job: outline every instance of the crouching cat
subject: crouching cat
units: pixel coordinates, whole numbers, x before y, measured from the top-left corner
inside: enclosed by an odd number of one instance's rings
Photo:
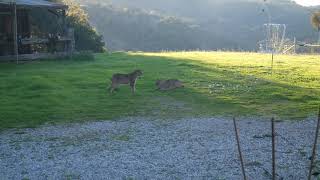
[[[180,81],[176,79],[170,79],[168,80],[157,80],[156,82],[157,90],[166,91],[168,90],[172,90],[177,88],[184,87],[184,86],[181,81]]]
[[[137,79],[141,76],[142,76],[143,72],[140,70],[135,70],[134,72],[127,74],[120,74],[118,73],[113,75],[111,81],[110,93],[111,93],[121,85],[129,84],[131,88],[132,93],[134,94],[136,89],[136,87],[135,89]]]

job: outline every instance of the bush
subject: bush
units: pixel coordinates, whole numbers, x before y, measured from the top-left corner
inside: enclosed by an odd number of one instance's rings
[[[95,57],[93,52],[91,51],[79,51],[81,52],[77,52],[72,55],[72,60],[81,61],[90,61],[95,60]]]
[[[96,53],[100,52],[104,52],[105,50],[104,48],[105,44],[103,40],[103,36],[98,33],[90,24],[89,21],[89,17],[87,13],[82,9],[79,3],[74,0],[50,0],[51,2],[55,2],[62,3],[68,6],[66,22],[68,26],[73,28],[74,30],[75,44],[75,48],[77,51],[81,51],[90,50]],[[44,13],[41,13],[37,15],[43,19],[46,19],[42,17]],[[48,29],[52,29],[56,26],[54,23],[54,25]],[[44,22],[48,27],[48,24],[45,20]]]

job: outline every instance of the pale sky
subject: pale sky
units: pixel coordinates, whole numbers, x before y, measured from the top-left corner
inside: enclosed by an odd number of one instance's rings
[[[320,5],[320,0],[293,0],[295,1],[299,4],[303,5],[304,6],[311,6]]]

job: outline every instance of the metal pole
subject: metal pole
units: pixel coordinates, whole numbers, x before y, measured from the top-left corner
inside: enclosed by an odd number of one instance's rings
[[[296,54],[296,37],[294,37],[294,54]]]
[[[265,6],[266,13],[267,11],[269,26],[271,24],[272,18],[269,7],[267,6],[266,1],[262,4]]]
[[[14,53],[16,60],[17,65],[19,62],[18,48],[18,44],[17,35],[18,37],[17,33],[18,35],[17,30],[17,7],[15,2],[12,3],[13,7],[13,33]]]
[[[236,138],[238,150],[240,160],[242,173],[243,175],[243,179],[246,180],[247,180],[246,176],[245,171],[243,160],[243,158],[241,150],[240,142],[239,138],[238,131],[235,118],[233,118],[234,129],[235,131]]]
[[[268,36],[267,44],[268,42],[269,44],[269,49],[271,46],[272,57],[271,72],[271,74],[273,74],[272,70],[273,72],[274,56],[274,47],[275,46],[271,45],[271,25],[272,18],[270,10],[266,3],[266,0],[265,0],[263,4],[267,13],[268,19],[268,30],[267,28],[268,33],[270,33]]]
[[[276,178],[276,167],[275,152],[275,131],[274,122],[274,118],[271,119],[272,136],[272,179],[275,180]]]
[[[316,154],[316,150],[318,139],[319,130],[320,124],[320,105],[319,108],[318,119],[317,126],[315,136],[313,147],[310,166],[309,170],[308,179],[309,180],[311,180],[313,165],[314,167],[314,161]]]
[[[272,56],[271,69],[271,76],[273,74],[273,70],[274,62],[274,53],[272,49]]]

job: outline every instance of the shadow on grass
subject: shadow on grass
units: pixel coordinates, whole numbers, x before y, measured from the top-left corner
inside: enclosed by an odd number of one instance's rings
[[[0,91],[2,95],[0,99],[0,128],[31,127],[46,123],[81,122],[91,120],[109,120],[132,116],[151,116],[155,118],[172,118],[219,116],[275,116],[282,119],[296,119],[303,118],[315,113],[319,101],[320,91],[312,89],[303,88],[293,85],[288,85],[268,80],[252,75],[243,75],[235,69],[228,69],[202,63],[196,60],[186,59],[178,59],[154,56],[147,56],[124,53],[114,53],[109,55],[103,54],[98,54],[95,61],[48,61],[34,62],[22,65],[8,64],[0,64]],[[110,95],[106,90],[113,73],[128,73],[135,69],[140,69],[144,70],[144,75],[137,83],[137,94],[132,95],[128,86],[121,87],[119,92]],[[155,91],[155,80],[168,78],[177,78],[185,83],[186,88],[176,90],[168,92],[161,92]]]
[[[315,89],[305,88],[265,79],[255,75],[244,75],[236,69],[228,69],[210,64],[202,63],[197,60],[172,58],[156,56],[128,55],[140,59],[147,59],[152,62],[157,61],[164,61],[177,71],[177,76],[171,77],[180,79],[188,84],[186,92],[193,97],[174,94],[175,97],[187,101],[194,102],[207,111],[205,114],[215,115],[209,111],[224,115],[228,114],[233,116],[238,115],[271,116],[286,119],[302,119],[315,114],[320,101],[320,91]],[[168,74],[166,72],[164,76]]]

